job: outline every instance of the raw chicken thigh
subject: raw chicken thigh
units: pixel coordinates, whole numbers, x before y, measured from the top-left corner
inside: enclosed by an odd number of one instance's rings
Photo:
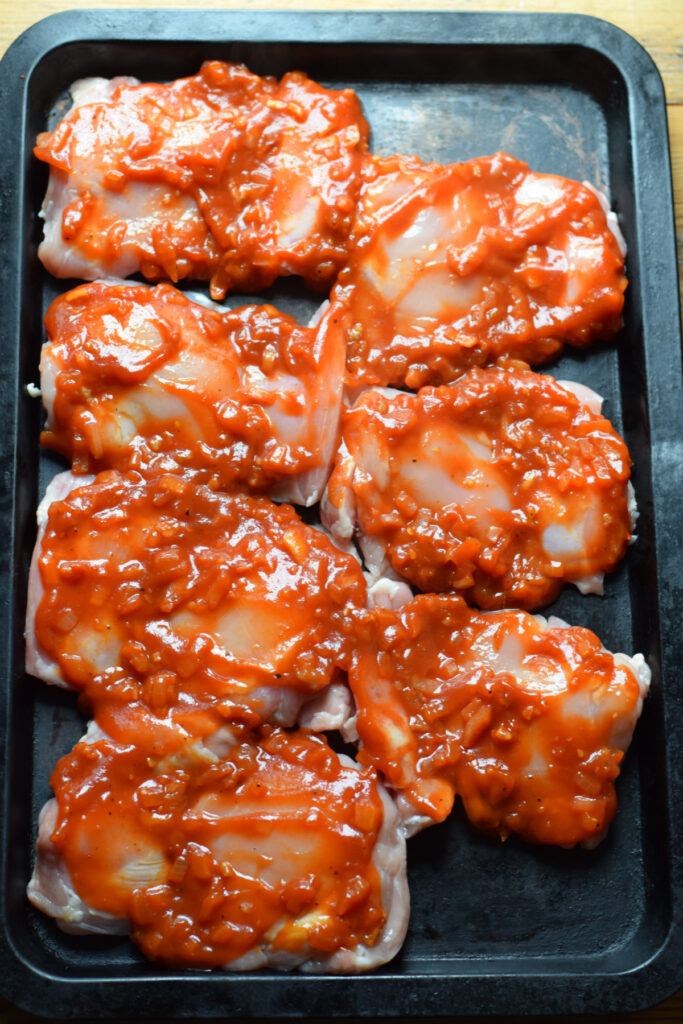
[[[110,471],[83,487],[70,476],[74,489],[64,498],[70,480],[57,477],[53,485],[58,501],[49,490],[38,517],[45,523],[36,545],[29,588],[27,627],[27,672],[49,681],[82,691],[98,723],[112,738],[138,743],[143,750],[173,748],[189,737],[211,734],[224,722],[293,724],[305,702],[318,697],[317,713],[334,710],[320,705],[320,696],[348,664],[353,641],[346,622],[350,606],[367,604],[367,589],[358,561],[336,549],[324,534],[304,524],[290,506],[277,506],[265,499],[219,494],[170,474],[146,482],[135,473],[123,476]],[[337,726],[341,726],[349,710],[331,693]]]
[[[530,842],[569,845],[599,841],[616,810],[615,781],[649,686],[650,672],[641,655],[609,654],[590,630],[512,610],[483,614],[468,607],[459,596],[419,596],[399,611],[379,610],[360,613],[363,622],[350,679],[358,710],[357,727],[361,743],[359,761],[378,767],[391,787],[402,794],[404,814],[413,827],[445,819],[457,793],[469,818],[477,826],[505,837],[513,832]]]
[[[592,391],[519,368],[474,368],[449,387],[423,388],[416,394],[378,389],[367,391],[343,417],[342,443],[323,503],[323,518],[335,537],[348,540],[356,530],[370,571],[382,575],[387,560],[396,572],[422,590],[459,590],[468,601],[487,609],[508,606],[536,608],[553,601],[566,580],[575,582],[583,591],[602,591],[602,575],[616,566],[631,538],[630,460],[626,446],[606,419],[593,410],[600,399]]]
[[[171,285],[148,286],[110,282],[81,285],[54,300],[45,316],[48,339],[41,354],[41,390],[48,416],[41,442],[69,457],[77,474],[105,468],[134,469],[146,474],[174,471],[221,490],[236,486],[270,492],[278,498],[308,505],[318,501],[328,476],[337,438],[345,353],[341,338],[333,333],[298,326],[292,318],[265,304],[220,312],[192,302]]]
[[[208,60],[197,75],[167,84],[142,84],[131,78],[81,80],[72,87],[73,107],[54,131],[40,134],[34,154],[50,165],[50,180],[43,207],[46,235],[38,253],[46,268],[57,276],[93,279],[109,275],[123,277],[139,271],[150,280],[210,279],[212,297],[220,298],[230,289],[254,290],[268,286],[280,274],[299,274],[315,287],[329,285],[346,258],[368,128],[353,90],[328,91],[299,72],[287,73],[280,82],[252,74],[242,65]]]
[[[556,355],[564,344],[584,346],[598,339],[610,339],[620,327],[626,279],[623,274],[624,248],[614,215],[605,210],[602,197],[589,186],[556,176],[533,173],[523,162],[501,153],[434,171],[434,165],[414,164],[415,187],[405,190],[411,171],[410,161],[398,162],[394,170],[379,165],[376,183],[367,182],[352,254],[334,289],[328,316],[348,342],[348,382],[354,385],[406,385],[411,388],[451,382],[470,366],[493,362],[502,355],[538,365]]]
[[[409,904],[404,843],[395,806],[373,771],[331,751],[324,739],[301,731],[287,734],[270,728],[235,739],[225,730],[164,757],[151,758],[130,743],[115,742],[92,726],[87,736],[58,763],[51,780],[56,797],[42,810],[35,871],[27,892],[32,902],[72,933],[119,934],[128,932],[148,957],[171,965],[242,970],[266,966],[344,972],[370,969],[391,959],[401,946],[407,926]]]

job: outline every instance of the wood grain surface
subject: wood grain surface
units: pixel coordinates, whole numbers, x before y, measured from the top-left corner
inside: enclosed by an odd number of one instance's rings
[[[200,0],[197,6],[224,10],[228,9],[395,10],[514,11],[584,13],[612,22],[631,34],[647,49],[659,68],[666,90],[673,173],[678,251],[679,285],[683,290],[683,0],[577,0],[573,3],[560,0],[462,0],[430,0],[423,4],[408,0],[315,0]],[[0,0],[0,57],[16,37],[36,21],[60,10],[104,8],[151,8],[182,9],[191,6],[188,0],[139,0],[136,4],[114,0],[72,0],[66,4],[58,0]],[[657,1007],[637,1013],[613,1017],[578,1016],[566,1017],[533,1017],[535,1024],[605,1024],[606,1019],[616,1024],[622,1020],[631,1024],[683,1024],[683,988]],[[51,1018],[37,1018],[11,1006],[0,998],[0,1024],[22,1024]],[[520,1024],[529,1017],[471,1018],[493,1024]],[[420,1024],[430,1024],[429,1020],[422,1018]],[[465,1018],[457,1018],[459,1024],[465,1024]],[[317,1020],[311,1020],[309,1024],[323,1024]]]

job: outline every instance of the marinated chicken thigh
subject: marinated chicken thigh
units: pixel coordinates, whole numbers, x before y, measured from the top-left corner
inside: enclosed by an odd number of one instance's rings
[[[317,502],[328,476],[337,439],[345,352],[338,334],[303,327],[268,304],[220,312],[191,301],[171,285],[148,286],[110,282],[81,285],[54,300],[45,316],[48,339],[41,354],[41,390],[48,417],[41,443],[69,457],[76,474],[108,468],[137,470],[147,475],[173,471],[220,489],[239,487],[257,491],[269,490],[275,497],[307,505]]]
[[[51,780],[55,796],[42,811],[36,865],[28,891],[31,901],[69,932],[99,934],[128,932],[148,957],[175,966],[244,970],[267,966],[344,972],[370,969],[391,959],[401,946],[407,926],[409,901],[406,879],[405,846],[396,809],[374,772],[331,750],[324,739],[302,731],[287,733],[272,728],[235,738],[224,730],[163,757],[150,758],[131,743],[115,742],[94,728],[58,765]]]
[[[50,165],[50,180],[43,207],[46,235],[38,253],[46,268],[57,276],[93,279],[109,275],[123,277],[138,272],[151,280],[210,279],[212,297],[220,298],[230,289],[254,290],[268,286],[280,274],[299,274],[315,287],[328,286],[345,260],[368,133],[357,96],[350,90],[326,90],[297,71],[286,74],[281,81],[252,74],[242,65],[208,60],[197,75],[166,84],[142,84],[131,78],[81,80],[72,87],[73,107],[53,131],[40,134],[34,154]]]
[[[568,845],[597,842],[616,811],[615,781],[649,686],[650,672],[641,655],[609,654],[590,630],[512,610],[483,614],[468,607],[458,595],[417,597],[398,612],[384,609],[360,613],[361,625],[350,681],[358,709],[357,728],[361,743],[359,761],[379,768],[390,787],[400,793],[408,830],[446,818],[457,794],[471,822],[504,837],[514,832],[530,842]]]
[[[599,411],[599,397],[587,389],[519,368],[473,368],[450,387],[424,388],[415,394],[379,389],[366,391],[343,417],[342,442],[322,506],[323,518],[334,536],[347,541],[356,531],[371,573],[384,574],[387,562],[401,576],[423,590],[458,590],[470,602],[485,608],[515,606],[530,609],[552,602],[566,581],[573,581],[581,590],[602,592],[602,575],[616,566],[631,538],[633,499],[629,486],[630,460],[625,444]]]
[[[111,471],[83,487],[71,476],[72,491],[59,476],[54,484],[59,501],[49,491],[39,513],[44,525],[36,545],[29,588],[27,627],[27,671],[47,681],[81,690],[100,726],[114,738],[156,750],[173,748],[186,739],[210,734],[226,721],[256,725],[268,720],[291,726],[307,701],[315,697],[319,714],[333,713],[339,728],[349,711],[333,692],[330,704],[320,705],[320,696],[348,664],[353,641],[347,625],[348,608],[367,602],[367,589],[358,561],[340,551],[319,531],[304,524],[290,506],[276,506],[268,500],[219,494],[170,474],[146,482],[138,474],[120,475]]]
[[[620,327],[625,287],[623,239],[602,197],[592,187],[553,175],[533,173],[523,162],[501,153],[436,170],[433,165],[412,164],[404,158],[393,171],[380,165],[375,186],[368,181],[352,254],[334,289],[328,317],[346,339],[348,380],[351,385],[406,385],[411,388],[451,382],[470,366],[491,363],[503,355],[537,365],[556,355],[565,344],[581,346],[612,337]],[[406,189],[412,172],[417,184]]]

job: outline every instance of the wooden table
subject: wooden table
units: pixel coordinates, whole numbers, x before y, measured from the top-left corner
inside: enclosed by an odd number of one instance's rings
[[[330,0],[200,0],[197,6],[220,9],[313,9],[361,10],[366,9],[409,10],[413,9],[492,11],[510,10],[584,13],[611,21],[635,37],[648,51],[658,65],[665,84],[673,169],[680,286],[683,290],[683,59],[680,52],[683,39],[683,3],[679,0],[577,0],[573,3],[560,0],[462,0],[430,0],[422,4],[411,0]],[[0,56],[18,35],[36,21],[54,12],[70,9],[145,7],[183,8],[191,6],[189,0],[141,0],[134,4],[119,0],[25,0],[0,0]],[[609,1020],[631,1024],[683,1024],[683,988],[677,994],[653,1009]],[[0,1024],[25,1024],[39,1019],[12,1007],[0,998]],[[538,1024],[598,1024],[606,1019],[592,1016],[572,1017],[532,1018]],[[478,1018],[492,1024],[519,1024],[528,1018],[488,1018]]]

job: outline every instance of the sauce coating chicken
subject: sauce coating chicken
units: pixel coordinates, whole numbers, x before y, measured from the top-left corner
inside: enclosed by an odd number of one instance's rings
[[[506,153],[445,167],[413,157],[367,155],[368,128],[354,92],[326,90],[299,72],[263,79],[239,65],[209,60],[196,75],[159,86],[128,78],[82,80],[71,87],[72,109],[54,130],[40,135],[34,153],[50,167],[40,259],[58,277],[111,278],[75,288],[49,307],[40,384],[48,418],[42,442],[72,460],[74,471],[55,478],[40,508],[27,611],[27,671],[48,682],[77,690],[95,722],[50,779],[56,796],[42,809],[30,900],[74,934],[130,934],[147,957],[173,967],[359,972],[388,962],[403,943],[409,917],[404,838],[448,815],[457,795],[474,825],[496,835],[567,846],[599,843],[616,810],[615,783],[650,681],[643,656],[611,655],[590,631],[525,613],[553,600],[567,580],[594,593],[623,554],[632,530],[629,454],[588,389],[531,373],[520,361],[542,364],[570,346],[611,338],[622,324],[625,246],[606,202],[592,187],[534,171]],[[112,280],[139,273],[150,281],[208,280],[211,297],[266,288],[280,275],[297,274],[316,289],[333,287],[330,304],[308,329],[268,305],[221,311],[198,305],[166,283],[151,287]],[[338,547],[286,507],[240,490],[311,506],[319,500],[340,443],[320,515]],[[317,732],[329,729],[359,744],[358,763],[334,752]],[[358,402],[341,416],[342,385]],[[459,592],[414,597],[406,581],[424,590]],[[369,573],[351,555],[357,538]],[[390,384],[422,390],[410,395],[381,387]]]
[[[36,545],[29,588],[27,623],[27,671],[45,680],[82,691],[99,725],[113,738],[139,744],[142,750],[172,749],[189,737],[209,735],[226,721],[256,725],[268,720],[291,726],[305,702],[320,695],[348,663],[352,641],[347,625],[348,608],[367,601],[367,588],[357,560],[337,550],[322,533],[303,523],[290,506],[277,506],[265,499],[219,494],[170,474],[146,482],[138,475],[109,472],[83,487],[72,477],[55,482],[39,512],[45,527]]]
[[[525,163],[501,153],[440,169],[397,157],[394,168],[385,162],[367,171],[354,248],[333,292],[328,317],[348,342],[347,373],[351,385],[406,385],[411,388],[451,382],[470,366],[491,363],[503,355],[537,365],[555,356],[565,344],[585,346],[598,339],[610,339],[620,327],[625,287],[623,241],[600,195],[590,187],[558,176],[532,173]],[[405,190],[412,172],[418,184]]]
[[[196,75],[167,84],[142,84],[132,78],[82,80],[72,87],[73,107],[54,130],[40,134],[34,154],[51,166],[50,180],[43,207],[46,235],[38,253],[47,269],[58,277],[124,277],[139,271],[150,280],[210,279],[212,297],[220,298],[230,289],[256,290],[268,286],[280,274],[298,274],[314,287],[329,285],[345,259],[369,130],[353,90],[326,90],[297,71],[286,74],[280,82],[252,74],[242,65],[208,60]]]
[[[244,307],[222,313],[192,302],[170,285],[145,286],[101,281],[77,287],[52,301],[45,319],[48,338],[41,355],[41,389],[48,416],[41,443],[69,457],[75,473],[88,473],[107,468],[138,470],[144,474],[175,472],[222,490],[239,486],[309,505],[319,500],[336,446],[345,352],[339,336],[301,326],[269,305]]]
[[[57,766],[51,780],[56,797],[42,812],[36,868],[27,893],[33,902],[71,932],[100,933],[128,931],[148,958],[176,966],[241,970],[267,966],[344,972],[372,968],[393,957],[404,939],[408,915],[405,850],[395,807],[373,772],[332,751],[324,739],[301,731],[286,734],[274,728],[236,738],[223,731],[162,758],[149,758],[131,743],[117,743],[93,728]]]
[[[367,153],[363,160],[361,168],[361,185],[352,232],[352,246],[362,245],[379,227],[382,222],[409,192],[418,185],[430,182],[444,170],[444,166],[434,162],[426,163],[416,156],[397,154],[383,156]]]
[[[363,613],[350,681],[358,709],[357,727],[361,742],[359,761],[379,768],[390,786],[403,794],[405,816],[420,825],[445,819],[457,793],[469,818],[477,826],[505,837],[513,832],[532,843],[592,844],[600,839],[616,810],[614,783],[649,686],[650,674],[642,656],[611,655],[589,630],[511,610],[482,614],[468,607],[457,595],[417,597],[398,612],[384,609]]]
[[[323,503],[323,519],[338,539],[349,539],[356,529],[370,571],[383,574],[385,558],[395,571],[422,590],[459,590],[467,600],[484,608],[515,606],[530,609],[552,602],[566,581],[575,581],[581,589],[601,592],[603,573],[615,567],[631,537],[629,477],[630,460],[626,446],[606,419],[590,409],[583,398],[598,398],[586,388],[578,388],[579,397],[550,377],[518,368],[474,368],[449,387],[423,388],[416,395],[380,389],[367,391],[343,416],[342,443]]]

